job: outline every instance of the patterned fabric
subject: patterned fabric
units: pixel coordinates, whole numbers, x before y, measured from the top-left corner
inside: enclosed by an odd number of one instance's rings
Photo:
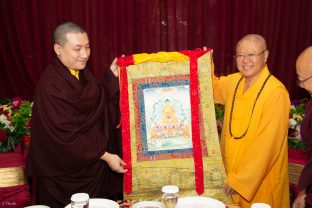
[[[165,185],[177,185],[180,189],[180,196],[208,196],[227,203],[231,200],[223,193],[222,189],[226,180],[226,176],[220,151],[215,116],[212,88],[211,70],[213,65],[210,51],[204,51],[199,49],[191,51],[171,52],[162,52],[154,54],[139,54],[119,58],[117,62],[120,68],[121,104],[121,113],[123,149],[123,157],[129,170],[124,176],[124,198],[138,201],[145,200],[159,200],[162,194],[161,187]]]
[[[27,183],[24,171],[25,164],[23,155],[19,152],[7,152],[5,153],[0,153],[0,208],[7,208],[11,207],[19,208],[24,207],[30,204],[30,196],[29,187]]]

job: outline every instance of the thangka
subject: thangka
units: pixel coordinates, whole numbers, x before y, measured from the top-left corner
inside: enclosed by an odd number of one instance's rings
[[[123,158],[129,171],[124,174],[124,199],[145,200],[159,200],[162,194],[161,187],[167,185],[175,185],[180,188],[179,196],[207,196],[227,203],[231,200],[221,191],[226,181],[226,175],[220,151],[216,124],[212,85],[211,71],[213,66],[211,54],[211,50],[196,50],[176,52],[161,52],[153,54],[138,54],[118,58],[119,74],[121,95],[120,100],[122,134]]]

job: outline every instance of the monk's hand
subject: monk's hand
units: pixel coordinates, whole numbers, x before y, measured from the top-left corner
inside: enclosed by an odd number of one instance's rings
[[[115,58],[111,64],[110,69],[115,76],[118,77],[118,69],[117,62],[117,58]]]
[[[204,47],[203,45],[202,50],[207,51],[208,49],[205,45]],[[212,56],[213,54],[213,49],[210,49]]]
[[[101,158],[102,160],[106,161],[110,168],[114,171],[118,173],[123,173],[127,172],[127,168],[126,170],[124,167],[126,164],[118,155],[105,152]]]
[[[305,208],[305,199],[306,195],[305,190],[303,190],[299,192],[297,197],[296,198],[293,203],[292,208]]]
[[[117,78],[119,74],[118,75],[118,71],[117,58],[115,58],[111,64],[110,69]],[[123,57],[125,57],[125,55],[120,56]]]
[[[227,184],[226,183],[223,189],[224,193],[228,195],[232,195],[236,193],[236,192],[232,187]]]

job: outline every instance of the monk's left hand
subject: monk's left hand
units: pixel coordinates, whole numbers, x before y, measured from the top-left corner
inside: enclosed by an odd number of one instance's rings
[[[230,185],[226,184],[225,185],[223,189],[224,193],[228,195],[232,195],[236,193],[236,192]]]
[[[306,194],[305,189],[301,191],[300,191],[297,196],[293,203],[292,208],[305,208],[306,206],[305,207],[305,202]]]
[[[114,171],[118,173],[123,173],[127,172],[127,168],[126,170],[124,167],[126,164],[118,155],[105,152],[101,158],[102,160],[106,161],[110,168]]]

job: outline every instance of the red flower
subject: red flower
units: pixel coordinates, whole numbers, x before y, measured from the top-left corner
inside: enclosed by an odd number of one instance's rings
[[[30,135],[27,135],[20,140],[23,142],[28,146],[30,143]]]
[[[7,140],[7,136],[5,132],[1,129],[0,130],[0,142],[3,142]]]
[[[19,109],[22,103],[22,99],[19,97],[15,98],[14,98],[12,102],[12,105],[13,109]]]
[[[11,121],[11,119],[10,115],[6,112],[2,113],[4,114],[8,121]]]

